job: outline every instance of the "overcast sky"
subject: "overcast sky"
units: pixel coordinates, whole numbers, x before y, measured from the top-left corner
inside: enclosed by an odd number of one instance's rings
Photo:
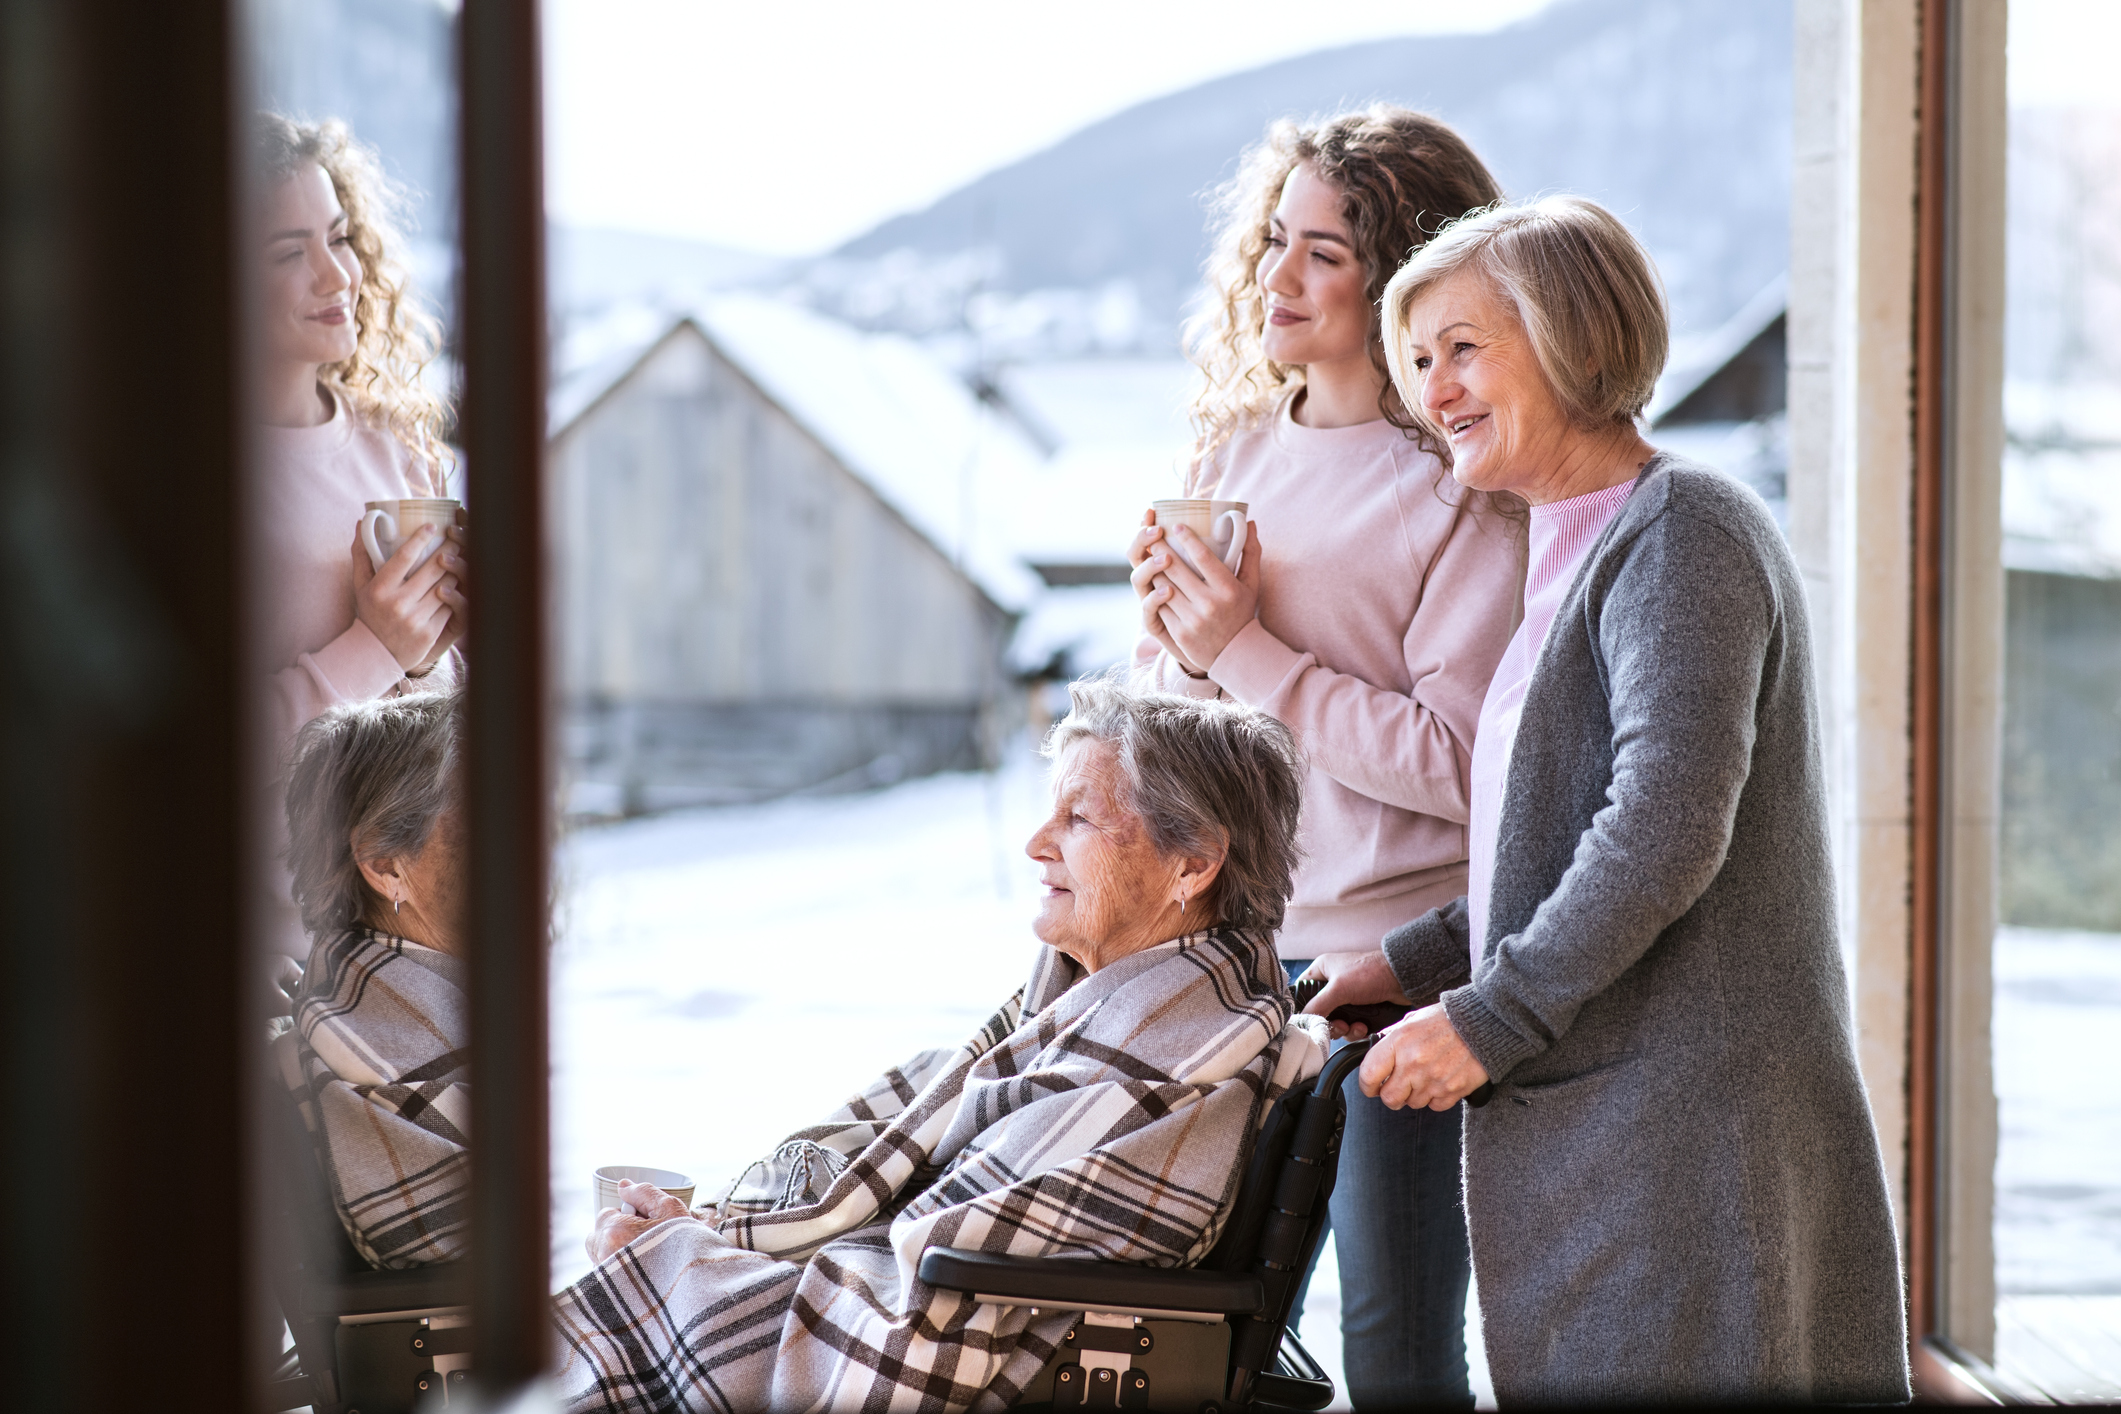
[[[562,221],[691,236],[784,255],[826,250],[891,215],[923,207],[962,184],[1140,101],[1301,53],[1384,36],[1490,30],[1543,8],[1547,0],[1337,0],[1324,6],[1288,0],[1071,0],[1065,4],[975,0],[806,0],[799,4],[713,0],[547,0],[548,209]]]
[[[1491,30],[1543,9],[1547,0],[1340,0],[1322,5],[1286,0],[1075,0],[1037,5],[996,0],[805,0],[800,5],[763,0],[547,0],[547,182],[550,211],[562,221],[695,237],[778,254],[816,253],[1132,104],[1222,75],[1319,49],[1386,36]],[[2121,0],[2012,0],[2012,101],[2121,103],[2112,57],[2121,51]]]

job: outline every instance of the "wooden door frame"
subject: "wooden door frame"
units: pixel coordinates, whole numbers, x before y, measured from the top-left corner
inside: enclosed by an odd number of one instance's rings
[[[545,387],[547,373],[539,8],[535,0],[465,0],[459,18],[462,219],[459,324],[464,369],[459,427],[468,465],[472,587],[466,795],[471,829],[472,1072],[475,1093],[472,1246],[477,1379],[489,1398],[504,1401],[542,1375],[550,1359],[548,1038],[549,858],[552,847],[545,512]]]

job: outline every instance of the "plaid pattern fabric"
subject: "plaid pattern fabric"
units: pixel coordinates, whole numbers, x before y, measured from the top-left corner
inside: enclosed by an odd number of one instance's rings
[[[1085,976],[1065,955],[1044,948],[1031,981],[960,1047],[924,1054],[884,1075],[820,1125],[793,1135],[688,1218],[661,1222],[555,1298],[562,1400],[573,1410],[998,1409],[1011,1405],[1053,1353],[1074,1317],[988,1304],[922,1284],[916,1266],[930,1245],[1174,1267],[1196,1261],[1212,1246],[1268,1100],[1318,1071],[1325,1048],[1291,1019],[1286,979],[1269,939],[1221,929],[1172,941]]]
[[[468,1043],[464,964],[457,958],[363,926],[316,944],[294,999],[293,1026],[273,1042],[281,1077],[295,1096],[316,1146],[340,1218],[356,1250],[376,1267],[406,1268],[462,1256],[468,1222]]]

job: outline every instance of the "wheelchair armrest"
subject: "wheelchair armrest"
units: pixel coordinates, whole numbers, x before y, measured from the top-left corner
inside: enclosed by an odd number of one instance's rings
[[[1026,1257],[938,1247],[924,1251],[918,1269],[920,1278],[931,1286],[1019,1304],[1093,1310],[1120,1309],[1251,1315],[1264,1307],[1264,1289],[1256,1276],[1195,1269],[1164,1269],[1082,1259]]]
[[[404,1269],[369,1270],[347,1273],[311,1286],[303,1298],[313,1314],[335,1317],[445,1308],[470,1304],[470,1265],[462,1260]]]

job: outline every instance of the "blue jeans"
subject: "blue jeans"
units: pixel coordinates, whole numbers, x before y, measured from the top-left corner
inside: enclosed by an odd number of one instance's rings
[[[1463,1109],[1393,1111],[1362,1093],[1353,1075],[1346,1083],[1347,1118],[1330,1212],[1341,1283],[1341,1324],[1349,1399],[1357,1410],[1390,1409],[1416,1404],[1472,1408],[1464,1339],[1470,1263],[1461,1189],[1460,1153]],[[1291,980],[1309,964],[1288,962]]]

